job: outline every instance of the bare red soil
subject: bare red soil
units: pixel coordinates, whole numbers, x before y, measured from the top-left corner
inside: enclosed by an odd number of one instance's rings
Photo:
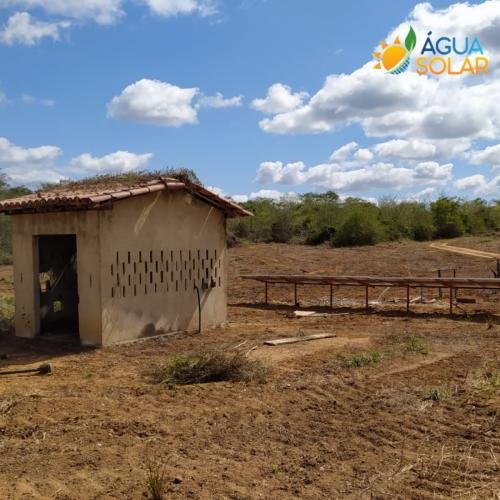
[[[0,336],[1,369],[32,366],[48,360],[54,365],[54,375],[0,377],[0,497],[7,499],[93,499],[146,497],[146,467],[151,460],[161,464],[165,472],[165,498],[238,499],[269,498],[498,498],[500,491],[499,385],[500,292],[463,292],[463,296],[476,298],[475,304],[461,304],[456,316],[447,315],[447,300],[429,292],[426,297],[437,301],[413,306],[412,315],[404,314],[404,291],[389,291],[368,315],[362,308],[363,290],[336,289],[334,311],[328,310],[329,291],[324,287],[300,287],[298,301],[322,314],[300,319],[293,316],[291,287],[270,288],[271,306],[262,306],[262,285],[237,279],[239,273],[270,272],[395,275],[432,275],[437,267],[456,267],[459,276],[491,277],[489,261],[430,249],[428,244],[405,243],[353,249],[316,248],[288,245],[248,245],[230,250],[229,320],[226,327],[192,335],[181,335],[103,349],[84,349],[59,343],[16,339],[6,334]],[[242,343],[251,358],[264,360],[270,370],[267,383],[218,383],[173,387],[151,384],[150,371],[170,355],[216,347],[230,347]],[[277,347],[262,346],[266,339],[322,332],[336,332],[335,338]],[[490,238],[483,247],[478,238],[451,243],[495,252],[500,248],[500,239]],[[377,362],[355,368],[346,365],[360,354],[377,354]],[[10,269],[2,269],[2,293],[13,293],[8,288]],[[375,300],[382,290],[370,292]]]

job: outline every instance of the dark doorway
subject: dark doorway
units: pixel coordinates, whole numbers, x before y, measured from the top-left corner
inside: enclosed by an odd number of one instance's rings
[[[40,304],[40,333],[48,335],[69,335],[78,336],[78,295],[77,272],[76,235],[45,235],[38,237]]]

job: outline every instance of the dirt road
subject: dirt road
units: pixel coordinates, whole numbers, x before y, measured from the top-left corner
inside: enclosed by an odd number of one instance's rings
[[[494,259],[500,259],[500,254],[496,253],[467,248],[449,245],[449,243],[441,242],[430,243],[430,247],[439,250],[475,257],[483,258],[491,260]]]

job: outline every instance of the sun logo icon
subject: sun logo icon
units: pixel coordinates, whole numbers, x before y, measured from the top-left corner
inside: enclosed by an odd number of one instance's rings
[[[393,44],[387,44],[384,40],[380,44],[381,51],[373,52],[374,58],[378,61],[373,68],[378,69],[385,69],[387,73],[398,74],[405,72],[409,68],[410,62],[410,56],[416,44],[416,35],[411,25],[409,31],[406,37],[404,46],[402,46],[399,37],[395,37]]]

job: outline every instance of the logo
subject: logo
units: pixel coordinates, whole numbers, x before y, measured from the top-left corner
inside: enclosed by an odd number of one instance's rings
[[[488,74],[489,59],[484,56],[484,52],[478,37],[466,37],[462,40],[455,37],[442,36],[433,42],[431,36],[433,32],[429,32],[421,51],[421,56],[416,59],[417,69],[417,73],[421,75],[429,74],[438,75],[445,74],[449,75],[478,74]],[[453,53],[454,57],[450,57]]]
[[[404,45],[402,47],[399,37],[395,37],[393,44],[389,46],[384,40],[380,44],[381,51],[375,52],[373,54],[374,58],[378,60],[377,64],[373,67],[376,69],[385,69],[387,73],[395,74],[399,74],[407,71],[410,65],[410,55],[416,45],[417,40],[415,32],[411,26],[406,37]]]
[[[433,32],[429,31],[418,56],[415,61],[416,65],[416,72],[420,75],[430,74],[435,76],[446,75],[470,75],[488,74],[489,59],[484,55],[484,51],[478,37],[471,37],[467,36],[463,38],[442,36],[436,39],[430,38]],[[417,45],[417,37],[411,25],[406,36],[404,46],[401,45],[400,38],[396,37],[391,45],[382,40],[380,45],[381,50],[372,53],[377,62],[373,67],[378,70],[382,69],[391,74],[400,74],[405,72],[410,68],[411,55]]]

